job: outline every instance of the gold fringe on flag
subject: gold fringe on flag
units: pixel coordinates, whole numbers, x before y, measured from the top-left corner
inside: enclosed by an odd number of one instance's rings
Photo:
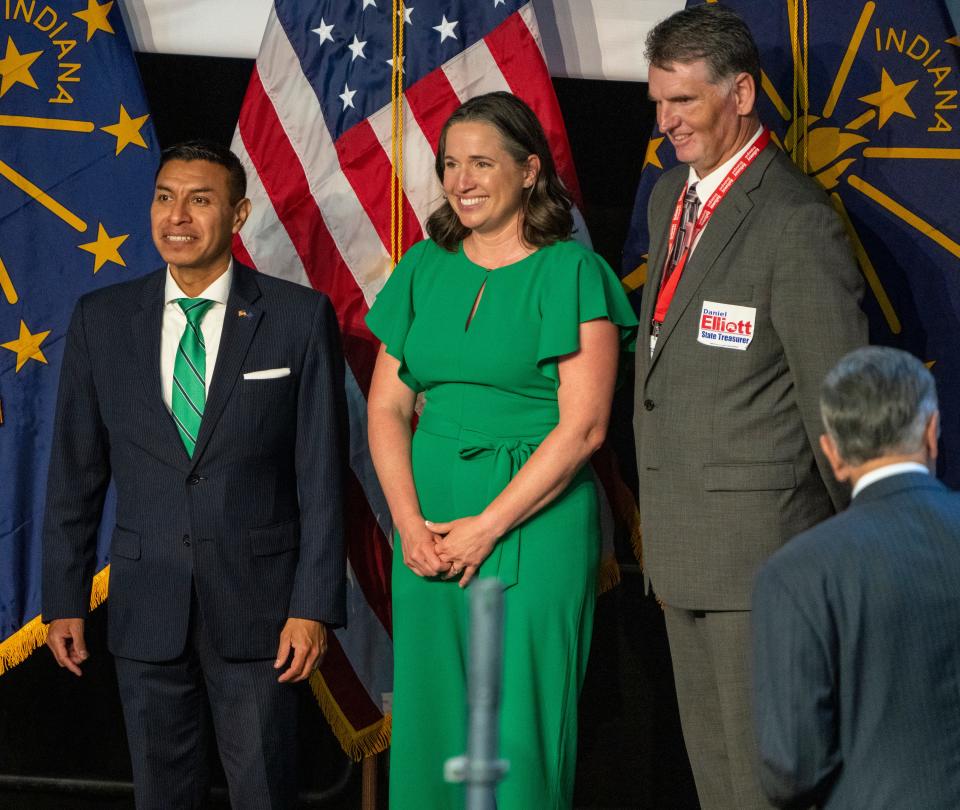
[[[633,553],[642,571],[644,568],[644,556],[642,530],[639,512],[632,504],[632,495],[631,497],[632,516],[630,520],[630,537]]]
[[[640,517],[633,494],[619,477],[607,492],[610,505],[616,519],[628,529],[632,550],[642,570],[644,563],[643,557],[642,534]],[[622,580],[622,573],[616,558],[611,556],[601,560],[598,575],[598,593],[602,594],[617,586]]]
[[[26,660],[29,655],[46,642],[49,625],[42,622],[39,614],[25,624],[22,628],[0,643],[0,675]],[[109,574],[109,565],[94,576],[90,601],[90,611],[94,610],[106,600],[108,594]]]
[[[47,632],[47,626],[41,622],[40,616],[36,616],[11,636],[0,642],[0,675],[22,662],[37,648],[45,643]]]
[[[386,715],[379,721],[363,729],[355,729],[340,708],[329,689],[320,671],[315,671],[310,678],[311,689],[326,719],[346,754],[356,761],[381,753],[390,746],[392,726],[392,715]]]
[[[387,715],[381,720],[364,729],[355,729],[339,708],[321,674],[315,671],[310,679],[312,691],[324,715],[346,753],[356,761],[378,754],[389,747],[392,727],[391,716]],[[49,625],[42,622],[39,614],[11,636],[0,643],[0,675],[22,662],[35,650],[45,644]],[[93,577],[89,610],[94,610],[107,600],[110,570],[107,566]]]
[[[641,522],[640,517],[633,494],[622,480],[617,480],[612,493],[608,493],[612,509],[617,519],[628,528],[632,548],[638,563],[642,569],[644,565]]]
[[[622,578],[621,571],[618,563],[614,555],[601,560],[598,572],[598,593],[603,594],[617,586],[621,582]]]

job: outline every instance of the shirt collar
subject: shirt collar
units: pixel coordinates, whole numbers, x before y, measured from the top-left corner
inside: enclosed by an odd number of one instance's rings
[[[702,206],[707,202],[733,167],[747,151],[764,129],[760,126],[743,147],[728,160],[716,168],[703,178],[699,178],[694,168],[690,165],[687,184],[689,188],[693,183],[697,183],[696,192]]]
[[[226,305],[231,287],[234,270],[234,263],[231,257],[226,271],[221,275],[196,297],[211,300],[222,305]],[[168,304],[186,296],[173,277],[168,264],[164,293],[164,303]]]
[[[929,468],[917,462],[901,462],[883,466],[866,473],[859,478],[852,491],[851,498],[854,498],[867,487],[883,479],[896,475],[906,473],[920,473],[929,474]]]

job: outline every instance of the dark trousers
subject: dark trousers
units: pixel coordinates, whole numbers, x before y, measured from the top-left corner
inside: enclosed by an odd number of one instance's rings
[[[674,672],[681,724],[702,810],[764,810],[771,807],[759,786],[758,757],[752,723],[750,700],[750,611],[689,611],[665,605],[664,612]]]
[[[115,662],[133,770],[136,810],[193,810],[201,807],[208,788],[207,757],[209,730],[204,703],[208,703],[233,810],[283,810],[294,806],[296,795],[297,688],[291,684],[277,684],[278,671],[273,669],[273,660],[223,660],[210,645],[196,599],[191,608],[191,629],[184,654],[169,662],[151,663],[116,657]]]

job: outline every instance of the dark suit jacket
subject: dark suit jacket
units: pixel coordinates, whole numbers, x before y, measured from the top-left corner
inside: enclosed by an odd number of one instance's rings
[[[794,539],[770,559],[757,578],[754,600],[755,721],[760,749],[763,786],[770,797],[782,807],[820,806],[845,810],[955,810],[960,807],[960,496],[924,473],[905,473],[878,481],[859,494],[846,511]]]
[[[635,428],[645,565],[658,596],[674,607],[698,610],[748,610],[753,576],[766,557],[797,533],[828,516],[845,503],[845,493],[835,485],[817,444],[822,428],[817,397],[823,376],[844,353],[867,342],[866,321],[858,305],[864,287],[840,221],[817,183],[803,176],[779,149],[770,144],[743,173],[714,212],[683,273],[651,359],[646,341],[665,257],[670,219],[689,172],[685,165],[665,173],[649,198],[650,270],[641,307],[636,369]],[[756,308],[752,342],[743,351],[698,343],[704,301]]]
[[[267,658],[275,656],[281,627],[288,616],[321,620],[335,626],[345,623],[345,567],[342,510],[344,411],[343,364],[335,315],[326,296],[236,264],[220,345],[193,459],[189,458],[161,397],[160,348],[165,270],[88,294],[78,302],[69,328],[63,362],[48,483],[43,558],[43,620],[86,616],[95,559],[95,536],[111,475],[117,489],[117,514],[110,552],[109,647],[116,655],[147,661],[171,660],[185,649],[193,585],[213,645],[226,658]],[[245,372],[290,367],[289,377],[246,381]]]

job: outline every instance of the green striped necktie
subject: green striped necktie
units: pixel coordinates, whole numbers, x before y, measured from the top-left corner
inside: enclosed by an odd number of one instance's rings
[[[172,413],[188,455],[192,457],[197,438],[205,404],[206,349],[200,323],[214,301],[200,298],[182,298],[176,300],[187,319],[187,324],[178,347],[174,367],[172,398]]]

